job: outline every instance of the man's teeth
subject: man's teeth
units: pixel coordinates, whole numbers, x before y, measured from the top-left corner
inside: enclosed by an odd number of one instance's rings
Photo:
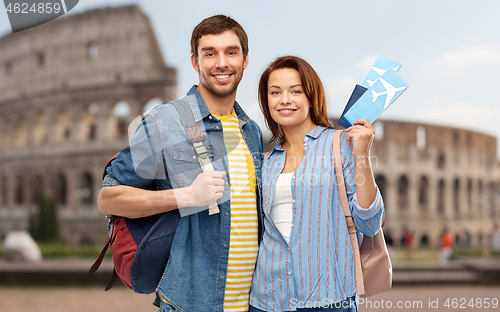
[[[218,79],[225,79],[229,77],[231,75],[228,74],[226,75],[213,75]]]

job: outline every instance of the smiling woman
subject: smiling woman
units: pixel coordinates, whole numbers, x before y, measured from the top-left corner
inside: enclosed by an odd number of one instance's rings
[[[296,307],[292,302],[312,300],[322,301],[321,311],[357,311],[356,306],[345,309],[338,309],[330,303],[346,303],[339,305],[348,307],[363,290],[356,287],[353,250],[349,239],[345,216],[339,203],[339,194],[333,169],[334,157],[332,147],[334,143],[341,145],[341,164],[348,194],[345,206],[355,225],[360,239],[365,235],[373,236],[380,230],[384,217],[384,207],[380,193],[374,181],[369,155],[374,133],[371,123],[365,119],[356,121],[354,126],[340,133],[333,129],[328,119],[324,90],[320,79],[312,67],[303,59],[291,55],[277,58],[264,72],[259,82],[259,96],[261,108],[274,139],[280,142],[265,158],[263,164],[263,204],[265,233],[261,241],[250,297],[250,312],[273,311],[290,311]],[[297,311],[311,312],[320,310],[297,307]]]
[[[327,112],[326,99],[323,86],[317,74],[314,70],[305,60],[292,56],[286,56],[278,59],[274,62],[265,70],[260,79],[259,88],[259,100],[262,111],[266,120],[267,125],[273,134],[271,141],[278,139],[282,140],[284,135],[277,122],[272,119],[270,107],[263,103],[270,103],[271,85],[270,77],[277,69],[288,70],[286,76],[295,81],[293,85],[288,84],[288,87],[294,86],[299,89],[299,83],[301,91],[305,96],[309,104],[313,104],[310,110],[310,119],[314,124],[329,128],[333,128],[332,127],[327,117]],[[293,70],[298,74],[298,77],[292,74]],[[298,90],[293,90],[297,95]],[[278,78],[275,74],[274,79]]]

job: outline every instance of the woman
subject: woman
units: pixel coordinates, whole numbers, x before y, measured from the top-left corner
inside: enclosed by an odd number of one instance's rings
[[[277,59],[264,71],[259,83],[259,101],[268,126],[273,134],[272,140],[278,139],[280,143],[265,157],[263,168],[263,203],[265,231],[260,246],[250,297],[250,311],[356,311],[356,286],[353,253],[347,230],[344,213],[340,204],[334,170],[332,144],[335,131],[329,123],[323,86],[314,69],[303,59],[292,56],[285,56]],[[369,158],[369,153],[374,134],[373,128],[369,120],[358,120],[353,127],[345,130],[341,137],[341,156],[349,204],[358,232],[358,240],[362,241],[363,234],[373,236],[380,229],[384,216],[383,202],[374,180]]]

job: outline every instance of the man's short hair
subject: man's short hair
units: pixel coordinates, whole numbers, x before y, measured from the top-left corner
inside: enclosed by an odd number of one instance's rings
[[[242,47],[243,56],[246,57],[249,51],[248,46],[248,38],[246,33],[240,24],[233,19],[227,16],[223,15],[216,15],[205,19],[197,25],[194,29],[192,33],[191,42],[191,53],[197,60],[198,56],[198,52],[197,50],[200,38],[205,35],[217,35],[222,33],[227,30],[231,30],[235,32],[239,39]]]

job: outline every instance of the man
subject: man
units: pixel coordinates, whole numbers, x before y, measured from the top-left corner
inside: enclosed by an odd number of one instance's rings
[[[165,311],[247,311],[251,280],[258,250],[259,221],[261,217],[261,166],[263,151],[262,135],[258,125],[249,118],[235,101],[237,87],[248,64],[248,41],[245,31],[235,20],[222,15],[218,15],[203,20],[193,31],[191,42],[191,64],[199,76],[199,85],[192,87],[184,98],[189,104],[197,123],[205,129],[207,138],[204,142],[211,155],[214,172],[202,173],[193,148],[180,123],[179,115],[172,104],[165,103],[155,108],[144,117],[143,122],[148,131],[142,131],[139,126],[131,143],[131,150],[145,141],[152,147],[154,155],[139,157],[139,164],[120,158],[120,154],[108,169],[98,201],[101,212],[133,218],[148,216],[172,210],[207,205],[217,200],[220,213],[209,215],[208,210],[182,217],[179,222],[171,249],[170,258],[158,288],[156,304]],[[145,190],[157,179],[173,187],[173,190],[151,191]]]

